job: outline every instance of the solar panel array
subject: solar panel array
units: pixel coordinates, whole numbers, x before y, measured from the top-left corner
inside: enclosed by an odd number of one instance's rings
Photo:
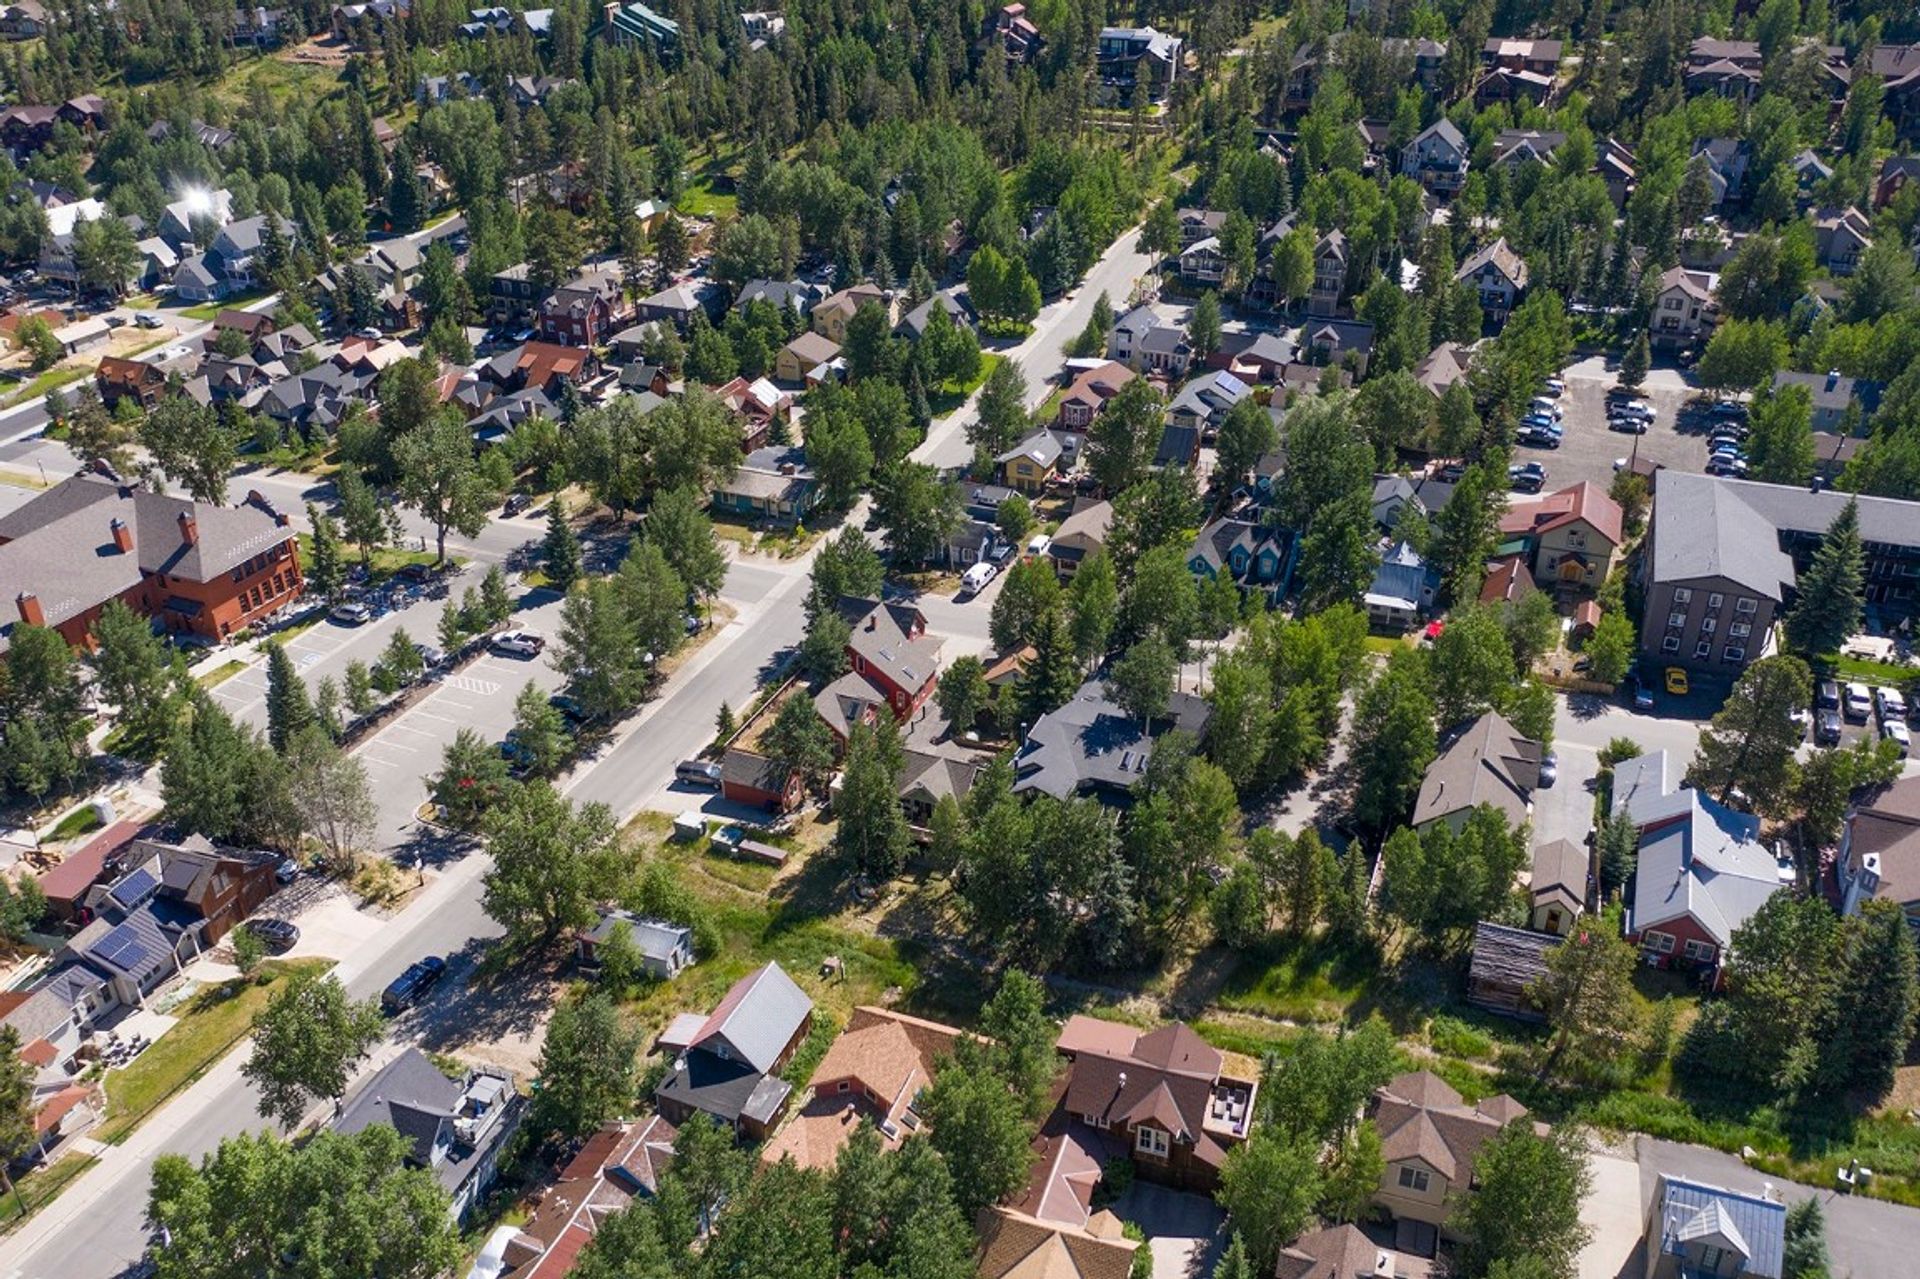
[[[135,906],[153,894],[158,889],[158,882],[148,870],[143,867],[137,868],[111,889],[110,894],[115,901],[128,908]]]
[[[147,950],[136,932],[127,925],[122,924],[111,930],[93,948],[92,954],[102,961],[129,973],[137,973],[145,967],[149,959]]]

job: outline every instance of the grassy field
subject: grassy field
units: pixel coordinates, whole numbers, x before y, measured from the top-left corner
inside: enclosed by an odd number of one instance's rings
[[[264,1007],[275,987],[293,972],[326,970],[331,961],[311,959],[281,962],[271,961],[262,967],[266,982],[238,979],[199,991],[182,1007],[178,1023],[125,1068],[108,1072],[105,1081],[109,1102],[107,1119],[91,1134],[97,1141],[118,1143],[130,1134],[151,1112],[201,1075],[249,1032],[255,1014]]]
[[[1004,357],[993,353],[985,353],[982,357],[979,372],[975,379],[965,384],[949,382],[935,389],[928,397],[929,411],[936,417],[943,416],[959,408],[984,382]]]
[[[67,364],[55,366],[40,373],[11,393],[0,404],[9,407],[27,402],[45,395],[51,391],[74,383],[91,376],[94,370],[92,366]]]
[[[66,1185],[80,1177],[97,1162],[96,1157],[70,1154],[50,1165],[15,1179],[15,1193],[0,1197],[0,1233],[8,1232],[57,1197]]]
[[[263,289],[231,297],[224,300],[193,307],[184,308],[178,313],[186,318],[203,322],[212,322],[221,312],[231,309],[243,309],[270,295],[270,290]]]
[[[724,174],[716,174],[710,170],[693,179],[675,203],[676,210],[688,216],[711,219],[735,216],[739,207],[732,177]]]
[[[64,816],[50,834],[49,839],[56,842],[70,840],[97,828],[101,825],[100,817],[91,804],[85,804]]]

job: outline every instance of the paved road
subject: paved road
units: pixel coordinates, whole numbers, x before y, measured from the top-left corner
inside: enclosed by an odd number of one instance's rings
[[[1663,702],[1651,712],[1637,712],[1618,701],[1582,695],[1558,697],[1554,748],[1559,761],[1559,775],[1554,787],[1534,791],[1533,827],[1536,843],[1565,838],[1580,844],[1593,826],[1592,814],[1600,751],[1615,737],[1630,738],[1646,752],[1666,749],[1682,770],[1696,753],[1701,726],[1691,707],[1677,708]]]

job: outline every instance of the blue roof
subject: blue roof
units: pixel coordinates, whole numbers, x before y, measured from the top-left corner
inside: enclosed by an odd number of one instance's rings
[[[1781,1203],[1755,1195],[1665,1175],[1661,1212],[1661,1249],[1671,1252],[1694,1240],[1731,1248],[1746,1255],[1740,1274],[1749,1279],[1782,1279],[1786,1209]]]

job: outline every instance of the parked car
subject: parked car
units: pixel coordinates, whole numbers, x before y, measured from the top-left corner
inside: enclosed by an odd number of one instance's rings
[[[1898,690],[1885,686],[1875,689],[1876,706],[1881,720],[1894,719],[1904,721],[1907,717],[1907,708],[1903,697]]]
[[[1633,707],[1638,710],[1652,710],[1655,704],[1652,688],[1637,674],[1629,674],[1624,682],[1625,692]]]
[[[1882,722],[1879,732],[1882,739],[1895,741],[1899,744],[1903,754],[1907,753],[1911,744],[1911,734],[1904,720],[1888,720]]]
[[[1527,447],[1550,449],[1558,449],[1561,439],[1550,432],[1540,428],[1523,428],[1516,435],[1516,442]]]
[[[386,1014],[393,1015],[403,1012],[414,1005],[429,992],[445,974],[447,964],[443,956],[429,955],[411,965],[383,990],[380,1007]]]
[[[1561,407],[1554,398],[1544,396],[1537,396],[1530,401],[1529,409],[1533,412],[1542,413],[1557,421],[1562,415]]]
[[[1838,710],[1841,703],[1841,690],[1837,681],[1827,679],[1819,681],[1816,688],[1815,701],[1816,709]]]
[[[1813,737],[1816,744],[1822,746],[1838,746],[1842,737],[1842,721],[1840,713],[1833,709],[1820,709],[1815,716]]]
[[[298,861],[291,857],[286,857],[281,859],[276,866],[275,873],[276,882],[282,885],[291,884],[300,875],[301,867]]]
[[[1550,788],[1557,780],[1557,756],[1550,751],[1543,754],[1539,763],[1537,784],[1539,788]]]
[[[1690,690],[1689,678],[1686,671],[1679,667],[1668,667],[1665,671],[1665,686],[1668,693],[1675,696],[1686,696]]]
[[[546,639],[541,633],[529,630],[510,630],[493,636],[489,646],[495,652],[503,655],[525,658],[537,657],[544,649]]]
[[[430,581],[434,573],[433,567],[426,564],[410,563],[401,567],[394,575],[394,581],[411,585],[423,585]]]
[[[1656,416],[1653,407],[1648,401],[1637,399],[1630,399],[1616,403],[1610,408],[1610,412],[1617,415],[1639,417],[1650,422]]]
[[[722,768],[718,763],[702,760],[685,760],[675,767],[676,780],[690,784],[718,789],[722,780]]]
[[[1707,475],[1731,478],[1744,478],[1749,467],[1743,458],[1711,458],[1705,469]]]
[[[517,516],[526,510],[531,504],[531,499],[526,493],[514,492],[507,497],[502,508],[502,515],[508,517]]]
[[[344,601],[333,606],[329,613],[331,620],[344,625],[355,626],[362,625],[373,619],[374,613],[370,606],[360,601]]]
[[[1645,433],[1648,428],[1645,420],[1637,417],[1622,415],[1609,416],[1607,425],[1609,430],[1622,433],[1641,434]]]
[[[577,698],[564,692],[552,695],[548,700],[551,707],[559,712],[571,725],[577,728],[592,722],[594,718]]]
[[[244,927],[274,951],[285,951],[298,943],[301,931],[291,922],[276,918],[255,918],[245,921]]]
[[[976,595],[986,588],[998,573],[998,567],[989,562],[983,561],[971,565],[962,576],[960,593],[969,596]]]
[[[420,657],[426,671],[436,671],[447,663],[447,652],[433,644],[416,641],[414,646]]]
[[[1859,722],[1865,722],[1871,713],[1872,701],[1870,690],[1863,682],[1848,682],[1845,687],[1843,709],[1847,719]]]
[[[1042,531],[1033,535],[1029,540],[1026,547],[1026,555],[1030,558],[1036,558],[1046,554],[1051,546],[1052,537]]]
[[[1709,416],[1713,418],[1745,421],[1749,412],[1745,405],[1736,401],[1718,401],[1709,410]]]
[[[1543,381],[1543,390],[1544,394],[1557,398],[1565,393],[1566,385],[1562,379],[1555,377],[1549,377]]]
[[[1510,465],[1508,469],[1509,487],[1515,490],[1525,492],[1538,492],[1543,488],[1546,476],[1544,468],[1538,463],[1531,462]]]

